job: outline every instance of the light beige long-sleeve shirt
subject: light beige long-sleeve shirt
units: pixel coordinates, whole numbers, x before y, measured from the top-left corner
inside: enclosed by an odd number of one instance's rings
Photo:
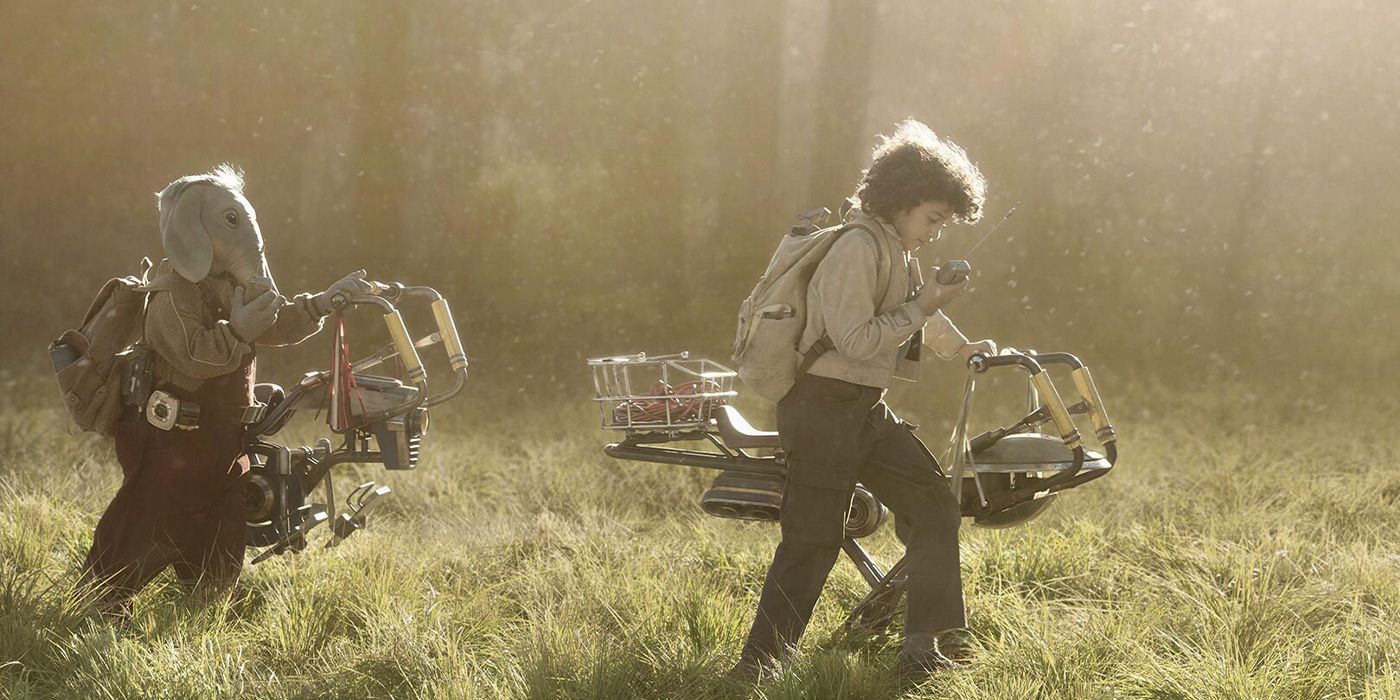
[[[952,359],[968,340],[941,311],[926,316],[912,297],[922,283],[919,260],[905,250],[895,229],[855,207],[848,215],[846,221],[861,225],[876,235],[861,229],[850,230],[838,240],[818,266],[808,287],[806,327],[798,350],[805,352],[825,335],[830,337],[835,347],[821,355],[808,370],[811,374],[887,389],[893,376],[917,381],[917,363],[904,360],[904,344],[922,327],[925,331],[923,343],[943,359]],[[880,290],[880,265],[889,265],[888,284]]]
[[[237,337],[227,319],[235,287],[233,281],[223,277],[209,277],[197,284],[188,281],[175,272],[168,260],[163,260],[153,269],[149,287],[155,290],[149,297],[146,315],[144,343],[156,352],[155,379],[157,384],[168,383],[187,391],[195,391],[207,379],[225,375],[238,369],[253,346]],[[253,342],[257,345],[287,345],[299,343],[320,330],[323,317],[316,308],[313,295],[304,293],[291,298],[280,310],[276,322]]]

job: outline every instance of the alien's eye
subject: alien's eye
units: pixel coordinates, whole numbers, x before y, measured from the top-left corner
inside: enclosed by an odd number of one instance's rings
[[[223,216],[224,222],[231,228],[237,228],[238,224],[238,216],[236,212],[232,210],[227,210]]]

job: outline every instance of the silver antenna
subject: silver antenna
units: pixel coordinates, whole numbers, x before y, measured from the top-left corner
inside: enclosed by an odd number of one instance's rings
[[[966,259],[984,242],[994,233],[998,230],[1019,206],[1019,201],[1012,206],[998,223],[994,226],[980,239],[967,252],[963,257]]]

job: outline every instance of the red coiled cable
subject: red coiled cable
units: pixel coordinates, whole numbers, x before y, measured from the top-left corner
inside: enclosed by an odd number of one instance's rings
[[[725,396],[707,396],[721,391],[720,385],[712,379],[696,379],[673,386],[659,380],[649,388],[648,394],[655,398],[635,399],[624,401],[615,406],[613,412],[613,422],[623,425],[668,424],[708,420],[714,407],[725,403]]]

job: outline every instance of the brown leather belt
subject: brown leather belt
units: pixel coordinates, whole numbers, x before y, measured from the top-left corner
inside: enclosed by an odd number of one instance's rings
[[[207,412],[195,401],[181,398],[165,391],[158,390],[153,392],[142,413],[148,422],[159,429],[166,430],[178,429],[183,430],[197,430],[201,425],[216,421],[234,422],[244,426],[258,423],[266,413],[267,405],[261,403],[249,405],[212,405]]]
[[[216,420],[224,420],[237,422],[243,425],[251,425],[259,422],[266,413],[267,404],[254,404],[252,405],[216,405],[210,407],[211,411],[200,415]]]

